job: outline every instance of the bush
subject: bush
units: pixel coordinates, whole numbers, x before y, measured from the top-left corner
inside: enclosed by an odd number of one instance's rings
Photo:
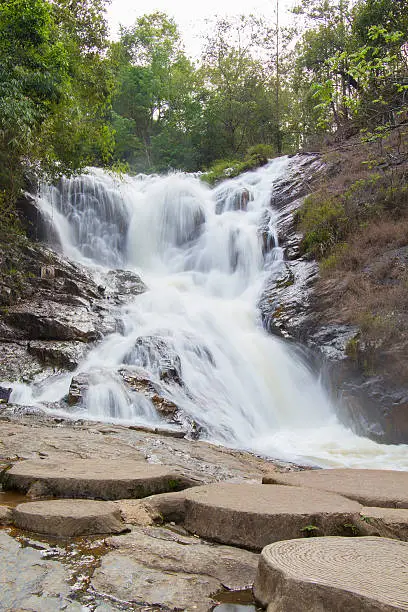
[[[262,166],[268,163],[268,156],[272,149],[267,145],[258,145],[248,149],[247,155],[244,159],[222,160],[215,161],[207,171],[201,175],[201,179],[212,185],[222,180],[235,177],[242,173]]]
[[[304,235],[301,246],[304,253],[319,259],[327,255],[332,248],[344,237],[348,221],[342,203],[332,196],[317,193],[307,197],[297,215],[297,222]]]

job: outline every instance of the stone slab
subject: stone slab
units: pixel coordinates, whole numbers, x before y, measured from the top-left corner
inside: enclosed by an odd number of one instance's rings
[[[9,507],[1,505],[0,508],[0,525],[7,525],[11,524],[12,520],[12,515],[11,510]]]
[[[131,499],[119,500],[115,502],[117,505],[125,522],[134,525],[152,525],[156,523],[161,524],[165,522],[169,522],[182,523],[185,516],[185,508],[186,490],[177,492],[159,494],[147,497],[139,500]]]
[[[318,535],[350,535],[349,528],[360,523],[361,519],[359,515],[361,505],[336,494],[296,487],[220,483],[201,487],[196,487],[186,492],[185,510],[185,527],[191,532],[211,540],[254,550],[260,550],[266,545],[272,542],[313,534]]]
[[[53,612],[60,610],[67,612],[83,612],[84,608],[80,602],[71,599],[70,586],[71,575],[68,567],[54,559],[48,559],[43,555],[44,551],[28,546],[23,546],[3,530],[0,533],[0,610],[17,612],[22,611],[26,612],[30,611]]]
[[[348,538],[334,537],[325,537],[276,542],[264,548],[261,554],[254,586],[254,594],[257,600],[271,612],[298,612],[302,610],[315,610],[321,612],[394,612],[408,609],[408,544],[395,540],[373,537]]]
[[[50,460],[29,460],[17,463],[3,475],[3,488],[8,489],[15,489],[36,497],[44,496],[74,498],[85,498],[111,500],[130,498],[139,498],[158,493],[181,490],[196,483],[183,476],[172,467],[128,460],[111,461],[92,459],[70,459],[62,463]]]
[[[13,522],[15,526],[21,529],[41,534],[45,534],[60,537],[71,537],[96,534],[114,534],[123,532],[125,528],[118,507],[112,502],[96,501],[77,499],[66,499],[62,500],[56,500],[24,503],[17,506],[13,511]]]
[[[322,469],[281,474],[275,473],[263,478],[263,484],[277,484],[302,486],[336,493],[357,501],[366,506],[408,508],[408,472],[385,470],[353,469]]]
[[[404,541],[408,541],[408,509],[404,509],[369,507],[363,507],[360,513],[366,525],[367,531],[370,535],[378,535],[384,537],[400,539]]]
[[[236,590],[247,588],[253,584],[258,562],[258,555],[247,551],[225,546],[209,544],[190,535],[185,535],[160,527],[135,528],[130,534],[109,538],[106,543],[114,549],[102,558],[100,567],[96,569],[92,579],[92,585],[96,592],[105,593],[119,600],[152,606],[156,609],[179,610],[206,612],[214,608],[215,602],[211,596],[217,592],[226,588]]]

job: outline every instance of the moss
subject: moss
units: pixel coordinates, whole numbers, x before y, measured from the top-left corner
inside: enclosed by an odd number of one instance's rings
[[[180,481],[176,479],[169,479],[168,481],[168,485],[169,491],[176,491],[180,489]]]

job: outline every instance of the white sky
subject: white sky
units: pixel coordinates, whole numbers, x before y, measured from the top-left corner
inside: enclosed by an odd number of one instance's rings
[[[189,55],[198,56],[201,47],[200,40],[200,34],[206,29],[205,20],[217,16],[248,14],[252,13],[258,16],[263,16],[271,21],[275,19],[276,0],[170,0],[111,0],[111,4],[108,10],[108,17],[113,37],[117,32],[119,24],[127,26],[132,25],[138,16],[155,12],[157,10],[164,12],[174,18],[179,27]],[[291,21],[286,9],[294,4],[294,0],[279,0],[280,6],[280,19],[283,24]]]

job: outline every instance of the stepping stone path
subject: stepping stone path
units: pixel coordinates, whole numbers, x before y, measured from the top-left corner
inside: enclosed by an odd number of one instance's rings
[[[383,508],[371,507],[363,507],[360,514],[367,526],[367,531],[371,532],[370,535],[381,535],[382,537],[395,538],[406,541],[408,541],[408,509]]]
[[[380,470],[356,469],[331,469],[327,470],[312,470],[282,474],[275,473],[262,479],[264,484],[278,484],[299,486],[333,492],[355,500],[366,506],[404,508],[408,508],[408,472]]]
[[[22,503],[13,510],[13,522],[16,527],[37,533],[63,537],[71,537],[95,534],[117,534],[126,530],[120,514],[119,508],[112,502],[64,499],[58,500]]]
[[[313,534],[320,535],[351,535],[350,529],[362,522],[359,514],[362,505],[335,494],[296,487],[220,483],[212,485],[196,487],[186,492],[185,513],[185,527],[191,532],[211,540],[254,550],[260,550],[269,543]]]
[[[8,471],[4,473],[2,485],[4,489],[15,489],[36,497],[43,496],[73,498],[85,498],[111,500],[130,498],[140,498],[154,494],[172,491],[179,491],[197,483],[183,476],[174,468],[168,466],[148,464],[142,461],[116,460],[73,459],[61,463],[49,460],[27,460],[16,464]]]
[[[334,537],[325,537],[276,542],[264,548],[261,554],[254,586],[255,597],[262,605],[276,612],[297,612],[303,610],[318,610],[322,612],[347,611],[370,612],[394,612],[398,610],[408,610],[408,543],[378,537],[345,538]]]

